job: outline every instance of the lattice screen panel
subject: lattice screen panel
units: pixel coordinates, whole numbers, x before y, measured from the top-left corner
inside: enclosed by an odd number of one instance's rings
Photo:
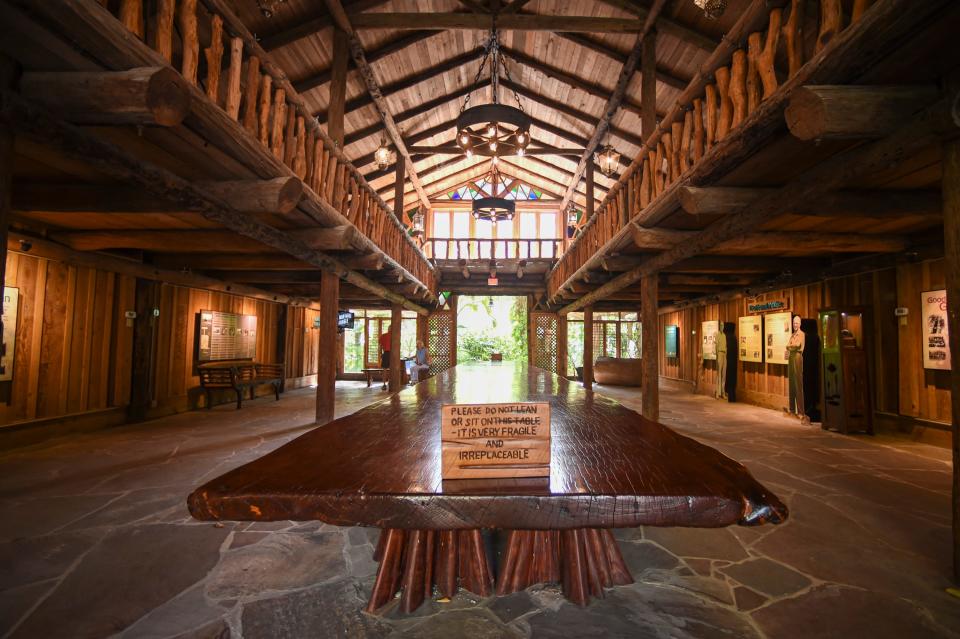
[[[558,359],[558,316],[553,313],[545,313],[535,312],[530,314],[530,320],[532,324],[531,347],[530,352],[532,365],[554,373],[557,371]]]
[[[428,335],[428,349],[430,357],[429,373],[433,375],[453,367],[456,363],[454,336],[455,322],[456,318],[452,310],[440,310],[430,314],[427,321]]]

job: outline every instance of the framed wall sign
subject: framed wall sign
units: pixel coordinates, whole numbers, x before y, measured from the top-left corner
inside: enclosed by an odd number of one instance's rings
[[[738,357],[740,361],[749,362],[763,362],[763,334],[762,329],[763,321],[763,317],[759,315],[752,316],[739,317],[738,333],[738,348],[739,352]]]
[[[19,288],[5,287],[3,296],[2,309],[2,345],[0,345],[0,381],[12,381],[14,364],[15,358],[16,334],[19,302]]]
[[[679,331],[677,325],[665,325],[665,356],[668,358],[678,358],[678,339]]]
[[[788,364],[787,344],[792,334],[792,313],[788,312],[772,313],[764,316],[764,340],[766,351],[766,363],[771,364]]]
[[[945,289],[923,292],[921,301],[922,313],[921,320],[923,363],[924,369],[945,370],[951,370],[951,360],[949,346],[949,339],[947,313],[947,295]]]
[[[765,300],[753,299],[747,301],[747,312],[751,314],[762,314],[776,311],[780,312],[789,310],[791,307],[791,300],[789,296],[778,298]]]
[[[199,314],[198,349],[198,361],[220,361],[236,359],[253,359],[256,355],[257,316],[253,315],[242,315],[218,311],[201,310]]]
[[[704,361],[717,359],[717,345],[716,341],[719,333],[719,321],[713,320],[702,322],[701,332],[702,358]]]

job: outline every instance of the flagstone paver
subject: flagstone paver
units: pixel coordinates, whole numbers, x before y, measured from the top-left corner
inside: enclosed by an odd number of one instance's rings
[[[892,436],[839,436],[761,408],[717,401],[665,384],[661,391],[663,423],[740,461],[791,507],[790,520],[780,527],[712,529],[647,528],[615,531],[637,583],[612,589],[585,609],[566,602],[555,585],[537,586],[505,598],[480,598],[464,591],[450,601],[436,597],[410,616],[401,615],[394,601],[375,617],[362,611],[374,578],[376,529],[335,527],[315,522],[204,523],[193,521],[186,509],[186,493],[203,481],[269,452],[313,427],[314,397],[309,388],[286,393],[279,403],[258,398],[239,411],[227,406],[56,440],[0,454],[0,637],[159,637],[183,639],[231,639],[323,637],[675,637],[679,638],[944,637],[960,635],[960,601],[944,592],[950,584],[950,451]],[[387,395],[378,389],[347,382],[338,384],[338,415],[348,414]],[[638,390],[598,386],[597,390],[639,410]]]

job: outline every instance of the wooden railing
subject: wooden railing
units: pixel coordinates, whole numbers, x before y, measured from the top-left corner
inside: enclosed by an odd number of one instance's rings
[[[426,238],[423,247],[426,255],[436,260],[485,259],[557,259],[562,241],[558,239],[495,239],[473,238]]]
[[[655,131],[645,142],[640,152],[611,189],[594,214],[548,276],[548,292],[551,299],[581,271],[592,257],[679,180],[697,168],[708,152],[729,136],[769,99],[781,85],[780,78],[793,79],[805,63],[803,30],[810,27],[804,19],[805,0],[792,0],[789,7],[769,10],[766,30],[750,32],[752,26],[767,15],[768,3],[755,0],[731,31],[704,64]],[[818,31],[814,49],[817,54],[844,29],[845,16],[840,0],[820,0]],[[858,21],[875,0],[855,0],[848,26]],[[788,68],[779,72],[774,63],[781,38]],[[747,42],[747,48],[740,47],[739,42]]]
[[[436,290],[435,271],[388,207],[315,120],[283,71],[271,62],[256,40],[220,0],[179,0],[122,0],[118,3],[99,0],[102,5],[115,10],[114,16],[131,32],[179,70],[182,76],[242,127],[261,146],[300,178],[323,207],[331,207],[338,217],[352,224],[400,266],[432,291]],[[201,51],[205,62],[203,77],[199,77]],[[145,37],[146,24],[154,25],[150,37]],[[145,14],[145,7],[156,12],[153,16]],[[201,47],[200,33],[208,46]],[[173,38],[175,26],[180,38]]]

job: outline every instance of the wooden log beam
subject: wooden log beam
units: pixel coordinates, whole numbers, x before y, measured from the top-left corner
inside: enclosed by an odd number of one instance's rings
[[[185,208],[194,208],[206,218],[240,234],[320,268],[329,270],[344,279],[391,301],[400,303],[410,310],[425,314],[427,310],[344,266],[340,261],[321,252],[311,249],[287,233],[252,219],[196,187],[184,179],[164,169],[142,161],[117,147],[71,125],[62,122],[15,94],[5,92],[0,95],[0,119],[14,128],[18,133],[37,140],[48,146],[60,150],[66,157],[84,162],[89,166],[118,181],[137,184],[150,193],[167,198]]]
[[[641,324],[641,365],[642,369],[641,392],[641,414],[646,418],[655,422],[659,422],[659,353],[660,335],[658,315],[658,281],[656,273],[649,273],[641,279],[641,302],[640,306]]]
[[[603,114],[595,129],[575,170],[573,178],[562,196],[559,210],[565,211],[588,163],[593,161],[593,154],[607,133],[613,119],[624,100],[629,83],[639,64],[644,40],[651,31],[656,20],[666,4],[666,0],[656,0],[650,12],[638,30],[639,34],[632,50],[622,67],[616,84],[606,103]]]
[[[379,12],[350,15],[350,21],[357,30],[378,29],[409,30],[414,29],[468,30],[489,31],[493,24],[492,15],[472,13],[420,13],[416,12],[402,13]],[[497,17],[496,27],[502,31],[558,31],[600,33],[640,33],[646,21],[632,18],[611,18],[587,16],[575,16],[531,14],[505,14]]]
[[[261,300],[315,308],[315,302],[306,296],[280,294],[243,283],[233,277],[214,277],[210,275],[197,273],[182,267],[169,268],[156,264],[147,264],[103,254],[77,251],[51,240],[13,231],[8,236],[6,246],[8,251],[15,252],[131,276],[138,278],[192,288],[231,293]]]
[[[843,190],[830,193],[810,202],[784,203],[782,213],[823,217],[861,217],[879,219],[895,218],[907,215],[941,216],[942,210],[942,197],[938,191],[917,189],[913,190]],[[724,215],[750,205],[776,189],[748,187],[702,187],[684,186],[679,189],[679,200],[684,211],[693,215]]]
[[[190,111],[191,95],[188,85],[180,75],[170,67],[146,67],[122,71],[84,72],[26,72],[20,80],[20,93],[65,120],[76,124],[176,126],[181,123]]]
[[[188,212],[169,201],[153,196],[142,189],[121,185],[22,183],[14,186],[13,199],[14,210],[18,212],[89,213],[179,213]],[[301,199],[303,192],[302,182],[296,177],[289,176],[267,180],[223,181],[215,182],[195,182],[195,187],[222,199],[238,210],[245,213],[286,213],[292,210]]]
[[[579,158],[583,152],[583,148],[567,148],[548,146],[538,146],[524,149],[524,156],[558,156],[575,157]],[[423,146],[412,146],[408,147],[414,158],[421,156],[444,155],[454,155],[463,156],[463,149],[453,144],[445,145]]]
[[[337,370],[339,338],[337,324],[340,296],[339,292],[340,280],[332,271],[322,271],[321,278],[320,310],[317,353],[316,424],[326,424],[334,419],[336,395],[335,391]]]
[[[656,26],[657,30],[708,52],[713,51],[719,44],[718,40],[684,23],[664,15],[657,16]],[[649,7],[639,3],[634,0],[600,0],[605,4],[609,5],[636,16],[644,21],[649,15],[651,11]]]
[[[351,55],[363,78],[369,93],[375,104],[388,135],[394,144],[398,157],[402,157],[408,164],[408,177],[424,207],[429,210],[429,198],[424,190],[411,157],[388,105],[373,71],[366,59],[362,44],[356,34],[353,26],[347,17],[340,0],[326,0],[327,6],[337,25],[347,35]],[[402,211],[402,202],[400,207]]]
[[[582,379],[583,387],[588,390],[592,390],[594,378],[593,374],[594,364],[593,341],[593,331],[594,327],[593,316],[593,308],[588,306],[584,308],[583,347],[583,356]]]
[[[262,47],[269,52],[310,37],[334,25],[332,16],[327,12],[322,12],[313,17],[298,21],[293,26],[276,31],[262,37],[260,42]],[[387,4],[388,0],[356,0],[346,3],[345,8],[352,13],[363,12]]]
[[[644,276],[661,270],[682,259],[693,257],[740,236],[761,224],[778,211],[783,202],[811,200],[872,172],[898,166],[913,154],[930,145],[939,142],[944,131],[948,130],[949,118],[946,105],[940,102],[925,110],[889,137],[852,148],[838,154],[799,175],[790,183],[735,214],[726,216],[681,244],[654,257],[643,264],[621,275],[564,308],[560,312],[574,311],[632,284]],[[867,23],[869,13],[860,23]]]
[[[805,86],[794,92],[785,110],[785,118],[790,132],[800,140],[839,139],[875,139],[884,137],[901,126],[903,122],[938,98],[940,94],[938,87],[921,85],[901,86],[867,86],[844,85],[840,86]]]

